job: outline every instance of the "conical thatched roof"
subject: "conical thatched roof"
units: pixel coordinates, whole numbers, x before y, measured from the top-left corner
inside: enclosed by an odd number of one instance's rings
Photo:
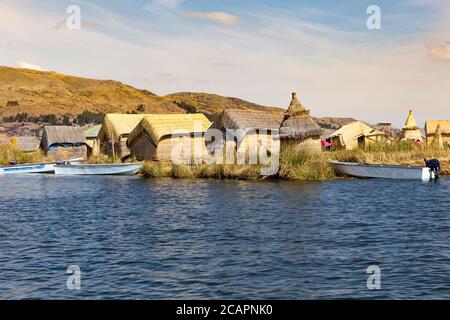
[[[419,128],[413,116],[413,111],[411,110],[410,109],[409,114],[405,123],[405,126],[402,128],[405,130],[418,130]]]
[[[296,91],[292,93],[292,98],[290,104],[288,108],[287,113],[292,115],[303,114],[307,113],[309,116],[309,110],[306,109],[300,102],[297,97]]]
[[[436,128],[435,135],[434,133],[434,138],[432,144],[434,146],[439,148],[443,148],[444,147],[443,136],[442,138],[441,127],[439,123]]]
[[[422,141],[422,136],[419,127],[416,122],[413,116],[413,112],[411,109],[410,111],[404,126],[402,130],[402,135],[401,135],[403,139],[412,140],[418,141],[416,140]]]
[[[285,138],[303,139],[311,137],[320,137],[322,131],[318,124],[314,121],[310,115],[310,113],[299,101],[295,92],[292,95],[292,99],[283,121],[281,125],[280,132],[280,137]]]

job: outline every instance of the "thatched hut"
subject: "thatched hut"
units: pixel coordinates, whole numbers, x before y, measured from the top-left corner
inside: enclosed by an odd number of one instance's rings
[[[47,155],[49,157],[55,161],[79,158],[87,159],[87,153],[86,140],[80,127],[62,126],[44,126],[43,134],[40,146]]]
[[[140,160],[162,160],[180,162],[189,162],[192,160],[202,160],[206,154],[206,150],[204,134],[212,124],[204,114],[198,114],[154,114],[145,116],[128,137],[127,144],[131,154]]]
[[[17,148],[20,152],[29,153],[34,152],[39,150],[40,140],[38,137],[34,136],[19,136],[13,138],[14,143]]]
[[[360,121],[356,121],[342,127],[329,136],[326,140],[332,145],[332,148],[339,149],[353,150],[359,147],[364,147],[371,144],[382,142],[386,142],[386,133],[378,130],[374,129],[368,125]]]
[[[402,133],[401,138],[406,140],[421,141],[422,141],[422,137],[419,126],[417,124],[413,116],[413,112],[414,111],[410,110],[405,125],[402,130]]]
[[[442,141],[443,146],[450,146],[450,120],[429,120],[431,121],[426,121],[425,126],[426,141],[427,145],[432,145],[434,140],[435,142],[436,132],[439,127],[439,129]]]
[[[272,148],[279,140],[279,129],[283,119],[283,114],[271,111],[262,111],[235,109],[225,109],[214,124],[214,128],[221,130],[224,134],[224,139],[227,143],[226,148],[234,147],[240,156],[249,157],[251,153],[257,153],[262,145],[268,148]]]
[[[104,120],[103,124],[99,132],[98,137],[101,152],[111,156],[117,156],[123,159],[129,157],[130,153],[126,143],[129,135],[137,126],[146,114],[106,114]]]
[[[321,137],[322,131],[318,124],[314,121],[310,115],[310,110],[307,110],[299,101],[295,92],[292,95],[292,99],[280,128],[280,136],[282,145],[294,145],[296,149],[306,149],[318,151],[321,151]]]
[[[86,139],[86,144],[88,148],[88,157],[96,156],[100,154],[100,144],[98,138],[99,133],[101,129],[102,125],[97,125],[93,127],[85,130],[83,132]]]

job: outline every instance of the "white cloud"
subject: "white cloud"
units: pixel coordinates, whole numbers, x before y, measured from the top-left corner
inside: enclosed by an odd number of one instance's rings
[[[239,19],[234,15],[228,13],[222,12],[184,12],[183,15],[188,17],[202,19],[212,21],[218,23],[229,25],[235,25],[239,23]]]
[[[20,68],[31,69],[40,71],[44,71],[44,69],[40,66],[30,63],[23,61],[17,61],[17,66]]]
[[[450,61],[450,41],[442,42],[444,41],[435,40],[427,45],[428,53],[431,57],[435,59],[440,60]]]
[[[173,10],[179,7],[179,5],[185,0],[152,0],[151,2],[147,3],[144,7],[144,9],[152,13],[162,13],[166,10]]]

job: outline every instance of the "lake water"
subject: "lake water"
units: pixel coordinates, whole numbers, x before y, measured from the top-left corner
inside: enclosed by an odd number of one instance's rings
[[[445,179],[435,182],[372,180],[342,180],[316,183],[271,181],[265,182],[198,180],[147,180],[136,177],[65,177],[49,175],[0,176],[0,299],[40,298],[85,299],[250,299],[419,298],[450,298],[450,180]],[[68,290],[66,271],[69,265],[78,265],[81,270],[81,290]],[[368,290],[366,268],[375,264],[381,268],[381,290]]]

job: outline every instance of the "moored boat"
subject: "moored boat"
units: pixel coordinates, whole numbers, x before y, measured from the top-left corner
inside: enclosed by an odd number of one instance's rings
[[[70,163],[68,164],[59,164],[55,165],[55,174],[58,175],[135,175],[143,165],[140,163],[110,164],[82,164]]]
[[[10,166],[0,167],[0,174],[13,174],[34,173],[53,173],[54,171],[55,163],[40,163],[38,164],[32,164],[16,165]]]
[[[355,163],[342,162],[334,161],[330,161],[338,175],[349,176],[360,178],[370,178],[393,179],[404,179],[428,181],[438,178],[432,169],[427,167],[413,166],[389,165],[374,165]]]

